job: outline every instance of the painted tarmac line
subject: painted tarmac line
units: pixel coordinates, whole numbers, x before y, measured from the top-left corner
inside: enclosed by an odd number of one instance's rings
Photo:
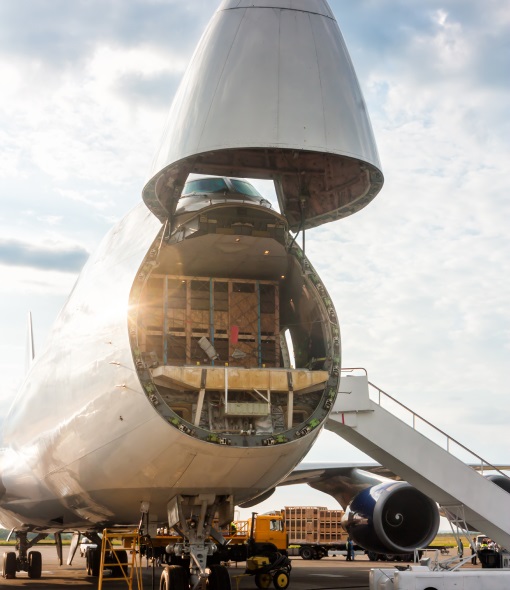
[[[344,578],[348,576],[341,574],[334,574],[320,573],[316,573],[318,574],[312,573],[314,574],[309,574],[311,578],[312,576],[319,577],[323,577],[340,578]]]

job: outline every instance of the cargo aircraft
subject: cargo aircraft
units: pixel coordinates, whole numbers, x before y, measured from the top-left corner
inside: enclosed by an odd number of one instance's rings
[[[62,559],[61,532],[75,532],[69,560],[73,557],[81,533],[98,542],[103,528],[138,523],[142,511],[149,526],[172,526],[182,534],[181,560],[190,570],[184,577],[176,567],[164,570],[160,588],[198,588],[206,577],[209,589],[230,589],[227,570],[208,567],[220,535],[211,528],[214,515],[220,524],[232,521],[236,505],[256,504],[290,475],[313,445],[336,399],[341,369],[341,346],[338,316],[326,287],[305,254],[305,234],[309,229],[351,215],[369,204],[383,186],[383,176],[363,97],[335,17],[325,0],[223,0],[203,35],[175,97],[140,205],[131,210],[111,231],[85,265],[42,350],[35,359],[5,420],[0,440],[0,523],[11,530],[19,550],[4,553],[3,576],[12,577],[25,570],[32,579],[42,576],[41,553],[30,550],[39,539],[53,533]],[[403,515],[422,510],[422,528],[387,545],[387,551],[409,551],[430,541],[437,529],[437,507],[417,490],[403,503],[378,501],[379,527],[399,525]],[[347,503],[375,483],[351,472],[352,487],[342,475],[333,487],[343,486],[340,496]],[[274,180],[279,206],[278,212],[243,178]],[[299,482],[318,477],[313,471],[293,476]],[[389,490],[372,496],[376,500],[392,495]]]

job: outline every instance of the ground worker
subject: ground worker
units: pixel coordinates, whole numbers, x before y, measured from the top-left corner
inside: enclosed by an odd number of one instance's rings
[[[347,540],[346,545],[347,552],[346,559],[348,561],[354,560],[354,548],[352,540],[351,541],[350,536]]]

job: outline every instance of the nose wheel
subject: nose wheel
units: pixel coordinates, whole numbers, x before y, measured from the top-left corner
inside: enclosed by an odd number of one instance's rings
[[[162,573],[160,581],[160,590],[189,590],[189,583],[187,573],[182,567],[176,566],[166,566]]]
[[[160,590],[190,590],[190,583],[188,573],[183,567],[177,566],[166,566],[162,574],[160,582]],[[224,566],[216,565],[210,567],[210,573],[207,579],[207,590],[231,590],[231,583],[228,571]]]

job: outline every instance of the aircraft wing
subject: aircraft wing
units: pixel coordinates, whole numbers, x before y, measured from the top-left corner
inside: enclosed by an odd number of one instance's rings
[[[287,485],[301,483],[305,483],[309,484],[313,482],[324,481],[336,476],[348,476],[352,474],[353,470],[359,470],[370,473],[379,478],[393,479],[398,480],[402,479],[397,474],[378,463],[374,462],[333,463],[331,462],[315,462],[311,463],[302,463],[295,468],[279,485]]]
[[[312,463],[300,463],[279,485],[307,484],[311,487],[334,497],[344,509],[351,501],[357,493],[366,488],[388,480],[402,481],[402,477],[377,462],[340,463],[326,462],[314,462]],[[489,471],[486,465],[472,464],[472,468],[478,471]],[[493,466],[499,472],[510,470],[510,466],[501,464]]]
[[[340,463],[326,462],[315,462],[311,463],[301,463],[277,485],[282,486],[301,484],[307,484],[313,488],[330,495],[337,500],[344,510],[353,498],[361,491],[389,480],[402,480],[397,474],[378,463],[374,462]],[[256,505],[271,496],[276,488],[272,489],[246,503],[240,505],[244,508],[248,508]]]
[[[279,485],[307,484],[311,487],[334,497],[345,510],[351,501],[359,492],[389,479],[402,481],[398,475],[376,462],[340,463],[329,463],[317,462],[315,463],[302,463],[285,478]]]

